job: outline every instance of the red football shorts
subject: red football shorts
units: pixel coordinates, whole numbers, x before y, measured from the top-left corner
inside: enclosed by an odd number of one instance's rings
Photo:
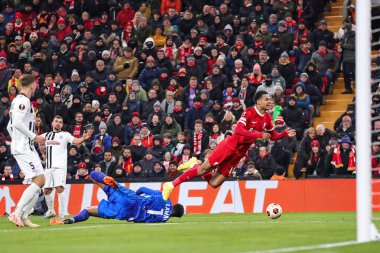
[[[247,152],[238,152],[236,148],[233,148],[234,145],[230,142],[228,141],[232,138],[229,137],[220,142],[216,148],[210,155],[208,158],[208,160],[212,167],[216,168],[220,174],[221,174],[225,177],[228,178],[232,169],[237,166],[237,165],[240,160],[245,154]]]

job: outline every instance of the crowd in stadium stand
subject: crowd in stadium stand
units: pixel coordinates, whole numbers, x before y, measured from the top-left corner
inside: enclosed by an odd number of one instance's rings
[[[241,160],[231,176],[261,179],[285,179],[294,152],[298,151],[294,169],[295,177],[312,176],[327,177],[331,174],[352,174],[355,169],[354,129],[355,109],[352,105],[336,122],[334,129],[326,129],[323,125],[313,126],[314,117],[319,116],[319,108],[323,101],[323,96],[330,92],[336,80],[336,73],[343,71],[346,87],[345,93],[352,93],[355,39],[354,26],[348,17],[343,24],[341,31],[335,34],[328,29],[328,22],[322,19],[328,1],[294,0],[182,0],[119,1],[91,0],[44,0],[22,1],[17,0],[1,2],[0,27],[0,135],[0,181],[23,181],[24,176],[9,152],[10,139],[6,129],[11,101],[17,95],[20,75],[28,73],[34,75],[39,87],[32,100],[36,115],[36,134],[50,131],[53,118],[57,115],[64,117],[65,129],[76,137],[80,137],[84,131],[93,131],[93,137],[83,145],[68,147],[68,179],[88,180],[91,170],[102,171],[116,178],[136,179],[173,178],[178,176],[177,166],[193,156],[203,159],[225,138],[231,135],[243,110],[254,105],[253,96],[259,90],[266,90],[273,99],[271,114],[278,133],[289,127],[297,129],[297,136],[268,143],[258,140],[246,157]],[[46,157],[41,144],[38,148],[42,161]],[[380,103],[380,95],[373,97],[373,103]],[[374,127],[380,129],[380,121],[375,121]],[[374,152],[380,153],[379,146],[374,146]],[[379,71],[374,71],[374,78],[379,78]],[[378,107],[372,113],[378,115]],[[379,134],[373,138],[380,141]],[[379,66],[379,60],[372,64]]]

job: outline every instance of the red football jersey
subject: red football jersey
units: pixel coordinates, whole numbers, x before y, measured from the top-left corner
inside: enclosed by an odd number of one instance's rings
[[[272,131],[274,130],[274,126],[272,122],[271,117],[268,113],[261,114],[254,106],[245,110],[242,114],[237,124],[243,124],[245,130],[252,132],[258,131],[256,132]],[[240,151],[240,149],[246,149],[250,147],[257,139],[249,136],[243,135],[239,135],[235,133],[230,137],[232,137],[230,141],[231,145],[237,150],[235,151]]]
[[[239,124],[239,122],[245,125],[245,129],[251,132],[256,131],[263,132],[264,130],[267,131],[272,131],[274,130],[274,126],[272,122],[272,119],[269,113],[266,113],[262,114],[258,111],[256,107],[252,107],[247,109],[242,113],[241,117],[238,122]]]

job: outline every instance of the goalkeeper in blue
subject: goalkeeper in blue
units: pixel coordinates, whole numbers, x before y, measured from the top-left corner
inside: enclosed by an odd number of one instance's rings
[[[129,222],[150,223],[167,222],[172,217],[182,217],[184,213],[184,207],[180,204],[171,205],[170,200],[163,200],[162,193],[145,187],[141,187],[135,192],[119,184],[111,177],[107,176],[101,172],[93,171],[90,176],[93,181],[105,192],[108,198],[107,200],[102,200],[98,206],[91,206],[83,210],[73,217],[68,219],[63,219],[55,218],[50,221],[51,224],[71,224],[85,221],[91,216],[107,219],[112,219],[125,220]]]

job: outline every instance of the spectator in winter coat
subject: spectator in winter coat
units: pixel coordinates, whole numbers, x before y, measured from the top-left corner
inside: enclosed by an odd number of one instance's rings
[[[326,91],[322,90],[323,84],[322,74],[317,71],[317,68],[313,61],[309,61],[306,65],[304,71],[307,75],[308,73],[308,78],[309,82],[317,87],[322,94],[323,92],[323,94],[328,91],[326,88]]]
[[[269,61],[273,63],[275,63],[278,58],[280,57],[281,53],[285,51],[286,49],[284,45],[282,45],[279,39],[279,35],[276,30],[276,33],[274,33],[271,39],[270,43],[267,44],[266,49],[267,52],[269,57]]]
[[[337,57],[333,51],[328,49],[325,41],[320,41],[318,48],[318,50],[313,53],[311,58],[311,62],[312,61],[316,64],[318,72],[322,73],[325,76],[331,81],[333,81],[335,72],[338,70],[339,66]]]
[[[142,71],[138,79],[142,87],[146,90],[151,86],[153,80],[159,77],[160,71],[160,69],[156,66],[154,58],[151,56],[149,56],[146,61],[146,66]]]
[[[157,160],[161,160],[164,154],[165,150],[162,144],[163,140],[161,135],[154,135],[153,140],[153,145],[150,150],[151,150],[152,154]]]
[[[146,151],[147,150],[145,146],[142,145],[142,140],[140,134],[136,134],[133,138],[134,143],[133,145],[129,145],[128,147],[131,151],[132,155],[132,160],[134,161],[138,161],[142,160],[145,155]]]
[[[278,24],[278,31],[279,41],[281,45],[286,50],[291,50],[293,43],[293,34],[287,29],[286,22],[283,20],[281,20]]]
[[[323,149],[327,149],[325,148],[329,145],[329,141],[334,137],[335,138],[337,138],[337,136],[336,132],[326,128],[323,124],[318,124],[316,127],[317,139],[319,142],[322,150]]]
[[[129,94],[126,102],[128,103],[128,107],[131,112],[136,112],[140,114],[141,112],[141,103],[136,97],[136,92],[132,90],[131,90]]]
[[[249,86],[248,78],[249,77],[246,76],[242,77],[240,86],[237,90],[237,95],[241,102],[244,102],[244,104],[246,107],[247,108],[253,106],[254,103],[253,98],[253,97],[255,93],[254,89],[250,84]]]
[[[186,69],[187,76],[193,77],[191,76],[193,76],[197,78],[197,80],[202,80],[203,78],[203,71],[205,70],[202,70],[201,66],[197,65],[197,63],[195,58],[193,55],[189,55],[187,58],[187,62]]]
[[[293,80],[295,76],[295,68],[293,64],[293,63],[290,62],[288,53],[287,52],[283,52],[281,55],[281,56],[278,61],[277,65],[279,72],[281,75],[286,81],[286,89],[290,89],[292,88]]]
[[[270,179],[273,175],[275,171],[275,169],[279,166],[269,152],[267,147],[264,146],[259,148],[259,154],[253,161],[257,170],[259,171],[263,179]]]
[[[318,29],[317,29],[313,32],[314,42],[314,47],[317,48],[320,44],[321,40],[322,41],[326,42],[326,47],[329,49],[333,49],[333,48],[335,45],[334,33],[327,29],[327,23],[323,18],[319,23]]]
[[[123,56],[117,58],[114,63],[113,70],[118,73],[118,79],[123,82],[124,81],[129,78],[130,78],[134,79],[136,76],[138,72],[138,62],[137,58],[133,56],[132,51],[133,50],[129,47],[123,49]]]
[[[120,25],[120,26],[124,28],[127,27],[128,22],[134,19],[135,12],[128,1],[124,4],[123,9],[121,9],[118,13],[116,19]]]
[[[162,135],[162,136],[167,133],[170,133],[172,137],[173,136],[177,136],[178,133],[182,131],[181,127],[175,120],[171,114],[167,114],[161,128],[160,135]]]
[[[310,99],[310,104],[312,104],[313,105],[315,109],[321,104],[323,97],[317,86],[309,82],[309,78],[308,74],[304,72],[305,73],[301,73],[300,77],[300,81],[304,83],[306,91],[305,92],[309,95]]]
[[[304,121],[304,117],[303,110],[297,106],[297,98],[293,96],[290,96],[288,100],[287,106],[284,108],[281,114],[287,126],[288,126],[296,130],[297,135],[297,139],[299,140],[303,137],[302,136],[304,129],[305,124]]]
[[[336,175],[349,175],[353,173],[356,169],[355,154],[355,146],[353,146],[352,142],[348,136],[344,136],[336,147],[333,152],[331,163],[333,165],[334,169]]]
[[[348,23],[346,23],[343,27],[345,34],[342,40],[342,46],[341,44],[342,52],[342,60],[343,64],[342,67],[345,86],[345,90],[343,94],[352,94],[353,92],[352,93],[351,81],[356,79],[355,78],[355,33],[352,29],[352,25]]]
[[[186,115],[185,118],[184,126],[185,130],[189,129],[192,130],[194,129],[194,125],[196,120],[202,120],[202,122],[205,118],[206,113],[206,109],[204,108],[200,98],[196,98],[194,101],[193,108],[190,109]]]
[[[120,114],[115,114],[112,121],[108,125],[108,132],[111,137],[117,137],[122,141],[124,140],[125,126],[122,122]]]
[[[266,75],[265,81],[261,82],[263,83],[257,88],[255,95],[258,91],[266,91],[273,99],[273,97],[275,93],[275,88],[276,88],[275,84],[272,79],[272,77],[269,73],[268,75]]]
[[[302,73],[305,68],[305,67],[310,60],[312,55],[312,51],[311,44],[309,41],[305,41],[307,42],[303,44],[302,43],[299,50],[296,50],[296,57],[297,73]]]
[[[149,177],[152,178],[163,178],[165,177],[165,173],[166,171],[164,167],[161,163],[160,161],[155,161],[153,165],[153,169],[150,174]]]
[[[298,107],[302,109],[304,111],[304,115],[309,115],[309,112],[310,98],[308,94],[306,92],[305,84],[302,82],[297,82],[293,89],[293,93],[292,96],[293,96],[297,99],[297,103]]]
[[[96,140],[99,140],[102,144],[103,145],[105,150],[109,150],[111,147],[111,141],[112,137],[106,133],[107,131],[107,125],[102,121],[99,126],[99,131],[100,133],[94,136],[94,144]]]
[[[282,88],[284,92],[286,88],[286,80],[282,77],[280,73],[277,65],[273,65],[271,73],[272,77],[272,82],[276,85],[278,85],[279,84]]]
[[[104,153],[104,159],[99,163],[101,168],[101,171],[107,175],[112,175],[115,171],[115,167],[117,166],[117,162],[115,158],[114,156],[113,158],[111,151],[107,150]]]
[[[315,128],[311,127],[306,131],[306,135],[302,140],[300,146],[298,150],[298,154],[296,160],[294,168],[294,174],[296,178],[297,178],[301,177],[302,173],[302,171],[301,173],[302,168],[306,166],[309,159],[312,151],[311,148],[311,144],[313,140],[316,140],[316,132]],[[320,146],[319,142],[318,143]]]
[[[341,126],[336,129],[336,132],[338,136],[338,138],[343,138],[346,134],[351,140],[355,140],[355,128],[352,124],[352,121],[350,116],[347,115],[343,117],[342,120]]]
[[[202,120],[195,120],[193,128],[194,130],[189,132],[188,138],[191,146],[192,153],[196,156],[200,157],[200,156],[204,150],[206,150],[209,144],[209,136],[205,130],[203,128],[203,124]]]
[[[271,149],[271,153],[275,160],[277,164],[283,167],[287,171],[293,155],[293,151],[296,149],[297,141],[295,137],[284,137],[286,138],[282,138],[275,141],[273,146]],[[278,133],[282,133],[287,127],[285,123],[285,122],[281,116],[279,116],[275,119],[274,123],[275,127],[275,131]]]
[[[320,149],[320,145],[318,141],[319,140],[313,140],[311,143],[311,149],[312,149],[310,157],[307,163],[306,170],[306,177],[309,175],[315,175],[322,176],[324,175],[325,165],[326,154],[326,150],[324,150]]]
[[[153,146],[153,135],[150,131],[149,127],[147,123],[142,123],[140,132],[141,140],[142,145],[149,149]],[[134,140],[132,140],[131,143],[132,146],[134,144]]]
[[[156,160],[151,151],[152,150],[146,150],[144,157],[140,162],[142,169],[142,173],[147,175],[149,177],[151,174],[153,170],[154,164],[157,160]]]
[[[174,108],[174,92],[167,90],[166,93],[166,97],[161,103],[161,107],[165,114],[172,113]]]
[[[136,133],[138,133],[141,129],[141,123],[140,114],[136,112],[133,112],[132,115],[132,119],[130,123],[128,123],[125,129],[124,138],[124,142],[122,142],[126,145],[129,145]],[[139,136],[140,141],[141,143],[141,136]]]

